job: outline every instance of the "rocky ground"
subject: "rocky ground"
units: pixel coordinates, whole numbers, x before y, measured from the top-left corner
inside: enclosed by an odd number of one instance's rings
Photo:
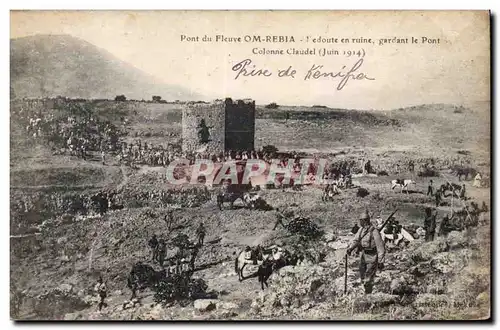
[[[354,237],[349,232],[360,213],[368,209],[372,215],[384,218],[397,208],[396,219],[403,225],[423,225],[424,209],[435,204],[433,198],[424,195],[430,178],[435,185],[458,180],[449,173],[449,162],[469,146],[457,140],[450,149],[443,140],[440,148],[435,149],[421,139],[425,136],[432,142],[433,136],[423,135],[417,119],[404,112],[388,116],[398,121],[409,116],[414,120],[393,127],[390,121],[369,132],[376,143],[371,143],[362,129],[369,124],[349,119],[349,125],[360,128],[352,131],[341,140],[333,140],[331,126],[314,120],[293,119],[289,121],[258,118],[256,144],[275,144],[282,150],[298,148],[315,153],[326,151],[332,157],[361,160],[371,159],[376,170],[386,170],[389,176],[358,176],[353,183],[368,190],[366,197],[357,196],[357,189],[344,190],[330,202],[321,201],[321,189],[309,185],[301,191],[275,189],[260,191],[261,196],[274,208],[294,210],[294,214],[310,218],[326,234],[316,241],[304,242],[283,228],[272,231],[276,218],[274,211],[247,210],[238,201],[234,210],[219,211],[214,200],[194,200],[187,191],[183,200],[172,199],[166,204],[159,203],[155,192],[173,189],[162,182],[162,168],[142,167],[134,170],[115,165],[103,166],[96,161],[86,162],[70,157],[50,155],[39,146],[28,155],[17,153],[11,168],[11,213],[19,201],[31,203],[32,213],[21,217],[11,216],[11,316],[16,319],[116,319],[168,320],[261,319],[482,319],[490,316],[490,213],[483,214],[479,226],[426,243],[418,239],[402,249],[388,250],[386,268],[378,274],[373,295],[365,295],[357,284],[357,257],[349,258],[347,294],[344,294],[344,256],[346,244]],[[150,290],[141,291],[137,300],[132,301],[125,280],[133,264],[139,261],[148,262],[147,240],[154,233],[169,240],[180,233],[194,240],[196,227],[203,221],[207,230],[207,236],[196,263],[194,277],[203,279],[208,286],[207,297],[188,302],[164,305],[156,303]],[[324,260],[293,267],[286,267],[271,276],[268,287],[263,292],[254,276],[239,282],[234,270],[234,259],[245,245],[280,244],[292,249],[306,248],[312,257],[324,254]],[[118,191],[126,202],[123,208],[110,211],[102,217],[91,212],[84,216],[61,210],[56,204],[42,204],[37,196],[50,194],[56,200],[70,200],[79,195],[111,190]],[[439,177],[421,177],[397,166],[410,158],[423,162],[434,161],[440,171]],[[106,280],[109,291],[108,306],[99,312],[93,287],[100,274]],[[490,188],[474,188],[468,180],[465,185],[471,200],[490,205]],[[390,180],[401,177],[412,178],[417,182],[408,195],[390,189]],[[489,153],[482,152],[464,157],[474,160],[475,167],[489,174]],[[438,221],[452,210],[464,206],[447,198],[438,209]],[[426,125],[435,122],[438,108],[431,108],[423,116]],[[163,218],[172,209],[175,221],[168,225]],[[249,266],[247,276],[257,269]],[[395,145],[385,144],[390,140],[401,143]],[[449,122],[445,128],[450,129],[456,122]],[[169,247],[166,257],[171,257],[173,252]],[[401,131],[402,140],[393,137]],[[455,135],[467,134],[458,130]],[[411,141],[418,134],[419,141]],[[311,141],[315,136],[322,141]]]

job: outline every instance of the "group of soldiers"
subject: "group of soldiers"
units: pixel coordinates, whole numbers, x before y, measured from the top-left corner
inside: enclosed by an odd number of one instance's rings
[[[155,145],[145,142],[144,143],[139,139],[132,143],[121,142],[121,145],[119,157],[120,163],[130,164],[128,165],[137,164],[142,164],[152,166],[161,166],[166,167],[173,161],[180,158],[182,156],[179,150],[175,149],[171,146]]]
[[[25,125],[25,130],[30,138],[41,143],[48,142],[59,152],[68,152],[72,155],[80,157],[86,160],[91,151],[101,152],[101,157],[104,158],[103,153],[107,151],[116,149],[119,139],[120,132],[118,128],[109,121],[102,121],[97,117],[93,115],[92,111],[88,108],[75,106],[69,109],[70,114],[55,115],[53,112],[45,113],[39,110],[35,111],[21,107],[18,111],[13,111],[13,115],[21,124]]]
[[[20,215],[32,212],[42,213],[46,212],[58,215],[63,213],[86,215],[93,212],[103,215],[110,209],[115,209],[120,208],[120,200],[119,195],[116,191],[110,190],[108,191],[102,191],[91,194],[63,195],[63,194],[23,194],[21,197],[17,198],[15,202],[11,202],[11,211],[13,215]]]
[[[193,249],[196,249],[191,254],[191,258],[188,263],[185,257],[185,253],[184,249],[188,247],[181,246],[173,259],[169,261],[167,267],[165,267],[165,262],[167,254],[167,244],[164,238],[158,239],[157,235],[155,234],[149,239],[148,244],[151,256],[151,261],[158,263],[160,267],[164,268],[167,272],[167,276],[170,274],[180,274],[184,272],[194,271],[195,261],[198,249],[203,246],[206,233],[206,229],[202,221],[195,231],[196,238],[196,242]]]

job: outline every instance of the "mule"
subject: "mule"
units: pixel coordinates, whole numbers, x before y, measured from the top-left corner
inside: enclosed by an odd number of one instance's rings
[[[220,210],[223,210],[223,202],[230,202],[230,207],[232,210],[234,202],[238,199],[242,199],[241,200],[246,207],[245,194],[249,192],[252,187],[248,185],[224,184],[222,189],[217,195],[217,204]]]
[[[265,260],[265,256],[263,252],[263,248],[259,245],[255,248],[251,248],[247,246],[245,250],[241,251],[238,255],[235,260],[235,271],[238,276],[239,281],[243,281],[244,277],[243,272],[244,267],[248,264],[257,265],[261,264]]]
[[[455,173],[457,176],[459,181],[461,181],[461,177],[464,176],[464,180],[468,180],[470,174],[471,179],[472,178],[476,175],[477,171],[475,169],[468,167],[464,168],[457,168],[455,169]]]
[[[270,256],[264,260],[258,269],[257,274],[258,280],[261,285],[261,289],[264,290],[264,285],[268,287],[267,281],[273,272],[276,271],[286,266],[292,265],[295,266],[298,262],[304,260],[303,255],[300,259],[297,255],[292,255],[286,250],[284,250],[277,259]]]

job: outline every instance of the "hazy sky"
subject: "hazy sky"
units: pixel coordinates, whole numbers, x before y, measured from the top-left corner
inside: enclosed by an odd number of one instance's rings
[[[490,61],[489,56],[489,18],[487,12],[229,12],[103,11],[48,12],[11,12],[11,38],[40,34],[69,34],[83,39],[110,52],[122,60],[168,83],[190,88],[210,99],[228,96],[235,98],[254,98],[258,104],[269,103],[304,105],[320,104],[345,108],[374,109],[389,109],[425,103],[464,103],[489,100]],[[371,79],[349,80],[342,90],[336,90],[341,78],[325,78],[305,81],[304,76],[313,65],[323,65],[323,72],[336,72],[346,66],[344,73],[358,61],[358,57],[306,55],[253,55],[252,48],[280,50],[314,48],[325,48],[341,52],[364,50],[366,55],[356,75],[362,72]],[[181,35],[202,37],[206,35],[214,37],[220,33],[228,37],[261,36],[294,36],[295,43],[261,43],[181,42]],[[245,59],[251,59],[258,68],[266,68],[273,73],[270,77],[241,77],[236,80],[232,66]],[[373,38],[376,44],[318,44],[304,42],[306,38]],[[439,38],[440,44],[394,44],[378,45],[378,39],[398,37],[411,39],[412,35],[421,42],[422,37]],[[291,64],[296,71],[295,78],[277,76],[278,69],[287,69]]]

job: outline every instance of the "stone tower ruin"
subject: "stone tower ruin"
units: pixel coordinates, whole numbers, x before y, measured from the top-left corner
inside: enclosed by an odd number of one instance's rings
[[[182,147],[184,151],[200,151],[217,152],[225,150],[251,150],[254,148],[255,126],[255,102],[252,100],[238,100],[234,101],[227,97],[225,100],[217,100],[211,103],[187,103],[183,109],[182,118]]]

